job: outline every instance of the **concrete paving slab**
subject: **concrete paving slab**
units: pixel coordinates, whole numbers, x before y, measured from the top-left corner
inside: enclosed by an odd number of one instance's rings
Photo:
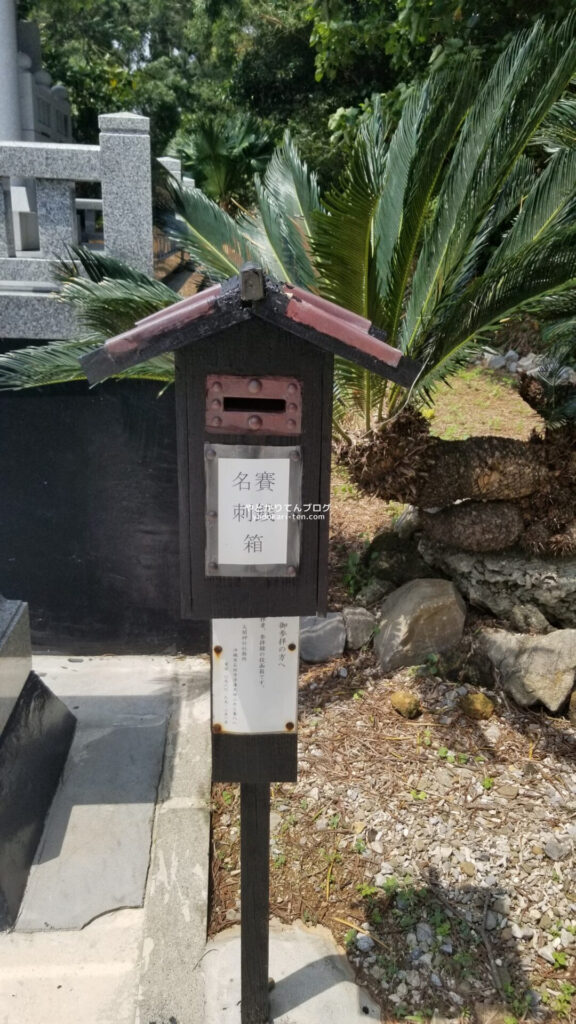
[[[201,1024],[204,1020],[204,997],[203,978],[200,966],[206,943],[209,864],[211,759],[210,754],[210,659],[189,659],[190,674],[186,683],[180,686],[179,713],[171,718],[167,740],[164,770],[160,787],[154,831],[152,854],[146,895],[141,977],[136,1021],[140,1024]]]
[[[209,662],[208,658],[139,658],[143,662],[157,661],[154,679],[170,691],[170,714],[153,833],[153,846],[144,908],[106,912],[82,929],[0,933],[0,1024],[152,1024],[204,1024],[203,979],[198,964],[205,950],[208,873],[210,773]],[[78,714],[84,703],[88,734],[96,733],[106,720],[105,699],[122,698],[129,720],[138,704],[142,679],[151,677],[142,664],[139,684],[129,672],[123,688],[113,687],[109,672],[101,707],[96,706],[97,696],[79,695],[77,661],[67,662],[71,669],[38,659],[51,684],[61,690]]]
[[[0,933],[0,1024],[123,1024],[133,1024],[139,972],[144,911],[140,909],[118,911],[98,919],[81,931],[31,933]]]
[[[35,658],[35,669],[53,691],[68,705],[79,722],[60,787],[56,793],[31,871],[16,926],[17,931],[81,928],[98,916],[117,908],[142,906],[149,861],[154,806],[162,763],[171,692],[178,662],[166,657],[112,657],[72,658],[46,656]]]
[[[356,1021],[380,1020],[380,1010],[366,991],[356,985],[353,972],[342,950],[336,945],[330,932],[321,926],[309,928],[299,921],[288,927],[272,921],[270,933],[270,973],[276,984],[270,994],[271,1022],[275,1024],[352,1024]],[[202,962],[206,989],[206,1006],[203,1024],[240,1024],[240,926],[236,926],[221,933],[209,944]]]

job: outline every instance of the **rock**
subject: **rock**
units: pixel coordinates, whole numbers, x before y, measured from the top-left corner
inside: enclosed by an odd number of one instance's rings
[[[488,369],[497,370],[502,369],[506,367],[506,360],[503,356],[495,354],[488,357],[486,360],[485,364]]]
[[[495,706],[492,700],[479,691],[475,693],[469,693],[460,700],[459,705],[461,709],[468,718],[475,720],[485,720],[490,718],[494,712]]]
[[[423,949],[429,949],[434,940],[434,933],[430,924],[426,922],[419,922],[416,927],[416,935],[418,943]]]
[[[393,708],[401,715],[405,718],[410,719],[414,718],[421,714],[422,710],[419,698],[408,691],[400,690],[393,692],[390,699]]]
[[[360,590],[356,596],[355,601],[357,605],[365,607],[370,607],[377,604],[394,589],[394,585],[391,581],[377,580],[375,579],[370,581]]]
[[[517,368],[518,372],[527,373],[533,372],[535,369],[536,371],[543,361],[543,356],[536,353],[531,352],[517,361]]]
[[[502,798],[510,800],[515,799],[518,795],[519,791],[519,787],[512,783],[504,783],[496,788],[496,795]]]
[[[463,874],[467,875],[469,877],[474,877],[476,873],[476,869],[475,865],[471,862],[467,861],[460,862],[460,868]]]
[[[546,617],[561,627],[576,627],[576,558],[534,558],[515,553],[506,555],[451,552],[434,545],[426,538],[420,538],[418,545],[420,553],[430,566],[437,569],[457,583],[459,589],[470,603],[482,609],[487,609],[497,616],[508,618],[515,605],[533,605]]]
[[[513,630],[520,633],[547,633],[554,629],[539,609],[533,604],[518,604],[513,606],[509,614],[509,621]]]
[[[355,944],[358,950],[363,953],[371,951],[375,945],[374,940],[370,936],[362,934],[358,934],[355,940]]]
[[[318,616],[305,616],[300,619],[300,656],[303,661],[316,663],[326,661],[343,654],[346,638],[346,632],[342,613],[328,613],[326,618]]]
[[[506,1007],[485,1003],[474,1003],[474,1019],[477,1024],[509,1024],[514,1019],[511,1015]]]
[[[421,557],[418,551],[418,543],[415,537],[402,537],[388,528],[375,536],[365,555],[365,565],[371,576],[381,580],[386,580],[398,587],[407,582],[416,578],[427,578],[436,575]]]
[[[369,643],[373,635],[377,625],[377,621],[374,615],[365,608],[354,606],[349,607],[345,607],[342,612],[346,631],[346,646],[353,650],[357,650]]]
[[[411,505],[407,505],[400,515],[394,520],[392,528],[394,533],[402,539],[406,539],[412,537],[419,527],[420,514],[418,509]]]
[[[543,847],[544,852],[548,858],[554,861],[559,861],[565,858],[570,852],[570,848],[569,844],[560,843],[556,837],[552,836],[548,840]]]
[[[552,712],[557,712],[574,688],[576,668],[576,629],[555,630],[546,636],[514,635],[503,630],[483,630],[479,636],[479,649],[486,656],[504,689],[522,706],[530,706],[540,701]]]
[[[513,349],[509,349],[504,355],[505,360],[508,364],[512,362],[518,362],[519,357],[519,353]]]
[[[381,669],[386,672],[408,665],[419,664],[427,655],[447,650],[459,642],[462,636],[466,612],[464,602],[453,584],[443,579],[415,579],[392,593],[382,605],[382,621],[374,640],[374,646]]]
[[[494,911],[506,917],[509,914],[511,906],[511,901],[509,896],[505,895],[504,896],[496,897],[493,902],[493,907]]]
[[[551,945],[547,945],[537,950],[538,955],[548,963],[554,966],[555,962],[554,955],[554,951]]]
[[[498,923],[498,916],[492,911],[487,911],[485,919],[485,927],[487,931],[493,931],[497,927]]]

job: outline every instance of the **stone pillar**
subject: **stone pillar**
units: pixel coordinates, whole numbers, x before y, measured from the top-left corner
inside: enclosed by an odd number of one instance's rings
[[[0,178],[0,258],[15,257],[15,249],[11,199],[10,182],[8,178]]]
[[[150,140],[148,118],[128,113],[119,113],[99,116],[104,239],[105,252],[152,276],[153,272],[153,247]]]
[[[36,141],[35,118],[34,79],[31,68],[32,62],[28,54],[20,52],[18,56],[19,72],[19,89],[21,128],[21,137],[23,141]]]
[[[179,184],[182,179],[181,161],[173,157],[166,156],[158,158],[158,162],[173,176]]]
[[[21,136],[21,131],[19,97],[19,76],[16,9],[15,0],[0,0],[0,65],[2,80],[2,98],[0,104],[0,141],[10,141],[19,140]]]
[[[49,179],[38,179],[36,183],[36,196],[40,250],[45,258],[67,255],[67,246],[78,244],[78,236],[74,186],[68,181]]]

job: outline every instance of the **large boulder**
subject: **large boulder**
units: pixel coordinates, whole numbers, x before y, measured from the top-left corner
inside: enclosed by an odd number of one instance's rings
[[[576,629],[557,630],[546,635],[533,636],[513,634],[505,630],[483,630],[478,639],[479,650],[489,661],[493,671],[506,691],[522,706],[531,706],[541,701],[550,711],[555,712],[564,704],[574,687],[576,679]]]
[[[459,642],[462,636],[466,613],[464,601],[452,583],[442,579],[417,579],[405,584],[390,595],[382,604],[382,622],[375,636],[374,645],[380,666],[385,673],[407,665],[419,664],[427,655],[446,651]]]
[[[339,656],[343,653],[346,640],[346,631],[343,615],[339,613],[328,613],[326,617],[314,616],[301,617],[300,624],[300,658],[306,662],[317,663],[326,661]]]
[[[349,606],[342,609],[346,633],[346,645],[349,649],[357,650],[368,644],[371,640],[377,625],[377,621],[375,616],[365,608],[358,606]]]
[[[576,627],[576,558],[544,558],[528,557],[519,553],[501,554],[478,554],[446,551],[422,537],[418,550],[429,566],[436,568],[452,579],[470,603],[499,617],[509,618],[513,608],[519,605],[533,605],[556,627]]]

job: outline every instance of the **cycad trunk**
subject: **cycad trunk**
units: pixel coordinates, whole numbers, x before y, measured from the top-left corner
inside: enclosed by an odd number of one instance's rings
[[[348,464],[352,478],[360,488],[383,499],[409,503],[423,510],[442,510],[422,516],[422,529],[439,544],[471,551],[502,550],[518,543],[528,551],[567,554],[575,550],[576,492],[576,436],[573,428],[549,431],[541,438],[535,436],[528,442],[499,437],[473,437],[463,441],[446,441],[430,436],[428,424],[416,411],[406,411],[379,431],[374,431],[342,450],[342,459]]]

